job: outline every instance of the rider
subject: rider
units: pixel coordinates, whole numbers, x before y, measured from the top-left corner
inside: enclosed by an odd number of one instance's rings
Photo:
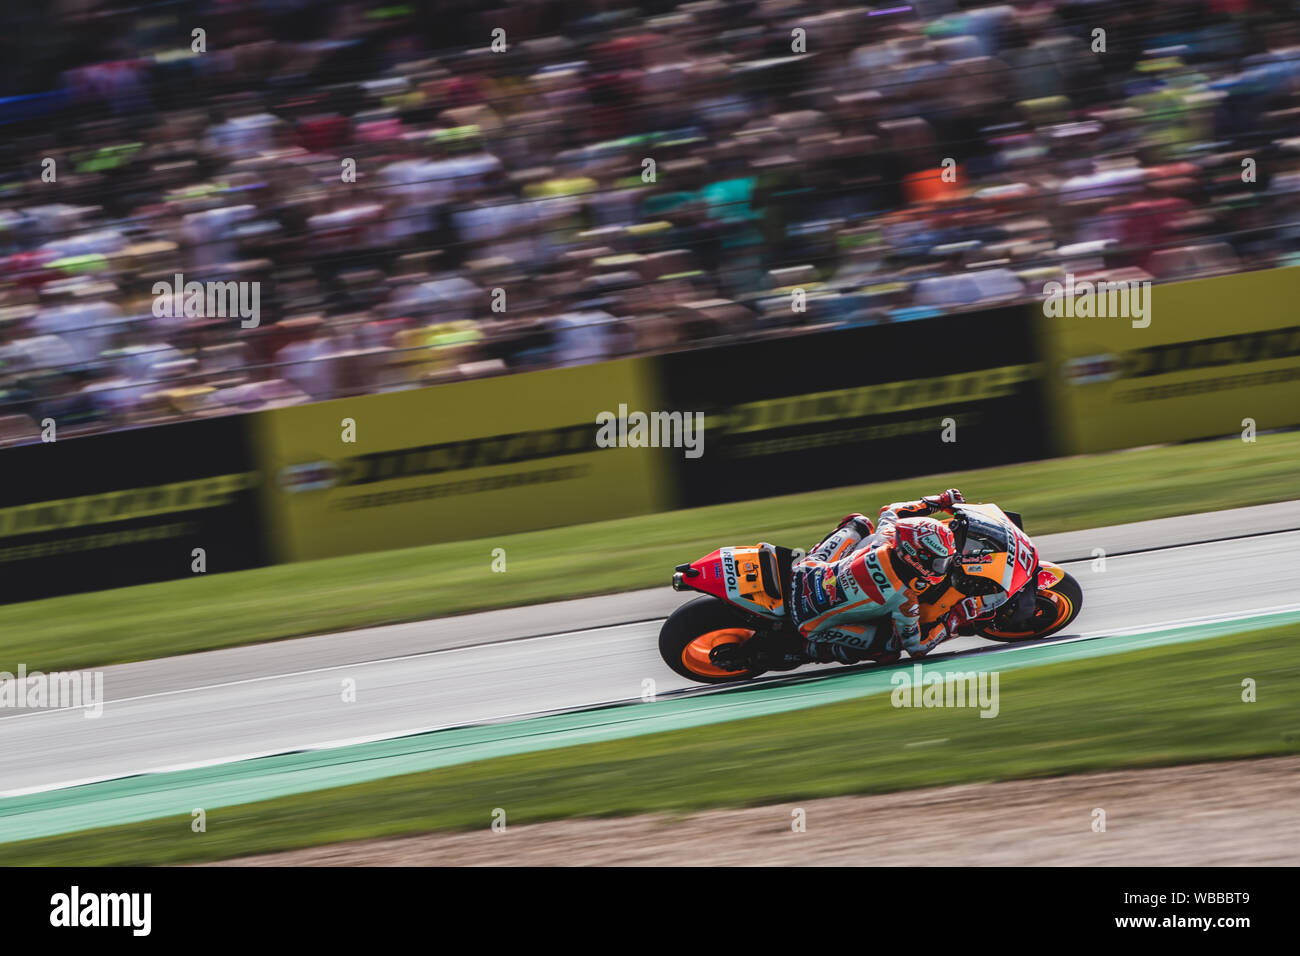
[[[791,647],[779,652],[760,641],[717,646],[714,663],[720,666],[754,666],[758,654],[765,669],[787,669],[810,661],[852,663],[869,658],[886,663],[896,661],[904,649],[913,657],[922,657],[950,635],[947,627],[937,625],[923,635],[919,624],[918,594],[944,577],[957,551],[953,534],[945,524],[929,516],[965,500],[955,487],[935,496],[892,504],[880,510],[878,529],[863,514],[849,514],[809,554],[793,566],[791,614],[802,642],[801,653]]]

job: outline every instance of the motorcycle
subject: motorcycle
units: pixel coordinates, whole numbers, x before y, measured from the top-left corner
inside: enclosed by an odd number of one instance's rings
[[[941,518],[953,532],[958,553],[945,576],[918,594],[922,633],[938,625],[949,629],[949,635],[976,635],[1004,643],[1040,640],[1070,625],[1083,607],[1079,582],[1062,568],[1043,559],[1023,529],[1021,516],[992,504],[956,504],[950,517]],[[666,620],[659,634],[659,650],[666,664],[679,675],[700,683],[712,684],[751,679],[764,672],[764,668],[725,669],[712,662],[714,648],[727,643],[744,644],[759,635],[795,641],[798,634],[787,610],[791,607],[792,565],[802,554],[792,549],[762,543],[744,547],[722,547],[691,563],[677,566],[671,581],[675,591],[699,591],[702,596],[679,607]]]

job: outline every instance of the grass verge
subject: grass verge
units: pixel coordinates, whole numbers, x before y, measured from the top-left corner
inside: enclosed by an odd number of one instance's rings
[[[727,544],[765,540],[806,548],[848,511],[874,512],[880,505],[958,486],[972,500],[995,501],[1023,514],[1032,535],[1300,498],[1300,432],[1263,435],[1255,445],[1233,440],[1156,447],[857,486],[512,535],[279,566],[50,599],[0,607],[0,670],[15,672],[19,662],[45,671],[104,665],[332,631],[667,584],[672,566]],[[507,550],[507,574],[491,572],[492,548]]]
[[[1300,752],[1300,720],[1293,703],[1300,695],[1300,661],[1295,657],[1296,625],[1000,674],[998,717],[985,720],[976,709],[905,709],[892,707],[888,695],[688,730],[501,758],[240,806],[209,810],[207,833],[191,833],[189,815],[3,845],[0,852],[8,865],[147,865],[223,859],[329,843],[450,829],[488,829],[494,807],[504,808],[511,826],[558,818],[611,816],[650,812],[677,814],[711,807],[760,805],[841,795]],[[1257,703],[1242,702],[1242,680],[1256,681]],[[953,670],[982,666],[966,660]]]

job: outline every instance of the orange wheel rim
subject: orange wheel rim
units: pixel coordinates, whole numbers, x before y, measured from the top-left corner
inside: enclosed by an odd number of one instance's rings
[[[985,633],[1001,637],[1012,638],[1032,637],[1046,632],[1064,624],[1069,618],[1073,611],[1073,607],[1068,598],[1053,591],[1042,591],[1039,596],[1048,600],[1053,606],[1054,610],[1051,615],[1051,621],[1042,626],[1030,630],[1015,632],[990,629]],[[1040,615],[1036,612],[1035,619],[1039,619]],[[1043,614],[1041,618],[1046,618],[1047,614]],[[1040,602],[1039,609],[1043,608]]]
[[[727,643],[744,643],[754,636],[754,631],[749,629],[735,628],[725,628],[701,634],[682,649],[682,664],[690,671],[705,676],[726,676],[744,673],[746,669],[734,670],[725,670],[712,664],[709,659],[710,651],[716,646]]]

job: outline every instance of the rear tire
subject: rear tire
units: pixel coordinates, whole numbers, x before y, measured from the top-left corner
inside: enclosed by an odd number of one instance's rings
[[[1072,623],[1081,610],[1083,599],[1081,588],[1076,579],[1065,571],[1063,577],[1053,588],[1038,593],[1038,606],[1031,630],[1024,632],[1000,632],[990,627],[978,630],[979,635],[988,639],[1001,642],[1017,642],[1039,640],[1058,632]]]
[[[716,632],[733,630],[748,631],[751,638],[754,632],[747,625],[743,614],[718,598],[710,596],[702,596],[682,605],[668,617],[661,629],[659,637],[659,649],[664,662],[677,674],[693,681],[708,684],[717,684],[750,679],[763,673],[763,669],[749,669],[732,672],[724,672],[701,663],[701,655],[709,640],[707,636]],[[730,642],[729,638],[742,635],[730,635],[717,640],[718,644]],[[700,638],[706,638],[702,644],[694,644]],[[735,642],[744,643],[747,638]]]

